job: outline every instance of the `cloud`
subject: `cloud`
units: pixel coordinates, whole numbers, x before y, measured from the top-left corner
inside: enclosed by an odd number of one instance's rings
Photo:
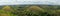
[[[9,5],[20,4],[47,4],[56,5],[60,5],[60,1],[58,0],[0,0],[0,5]]]

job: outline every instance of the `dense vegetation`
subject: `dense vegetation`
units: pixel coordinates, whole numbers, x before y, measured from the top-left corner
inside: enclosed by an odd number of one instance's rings
[[[60,6],[58,5],[4,5],[6,6],[1,6],[0,9],[0,16],[60,16]]]

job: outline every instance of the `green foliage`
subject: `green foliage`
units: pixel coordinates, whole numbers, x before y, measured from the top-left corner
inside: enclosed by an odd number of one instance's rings
[[[50,16],[55,15],[53,16],[58,16],[60,12],[60,8],[59,10],[57,6],[47,6],[49,5],[43,6],[38,7],[40,6],[29,6],[29,5],[22,7],[19,6],[21,5],[16,5],[15,7],[9,6],[5,8],[4,7],[0,10],[0,14],[11,16]],[[4,9],[8,8],[9,10],[9,11]]]

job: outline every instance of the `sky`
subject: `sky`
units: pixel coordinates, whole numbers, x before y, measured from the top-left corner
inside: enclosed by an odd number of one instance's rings
[[[0,5],[11,5],[22,4],[44,4],[55,5],[60,5],[60,0],[0,0]]]

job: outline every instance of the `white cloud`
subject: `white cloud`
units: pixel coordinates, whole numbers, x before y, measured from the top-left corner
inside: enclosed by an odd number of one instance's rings
[[[52,4],[59,5],[60,5],[60,0],[0,0],[0,5],[7,5],[18,4],[51,4],[54,5]]]

